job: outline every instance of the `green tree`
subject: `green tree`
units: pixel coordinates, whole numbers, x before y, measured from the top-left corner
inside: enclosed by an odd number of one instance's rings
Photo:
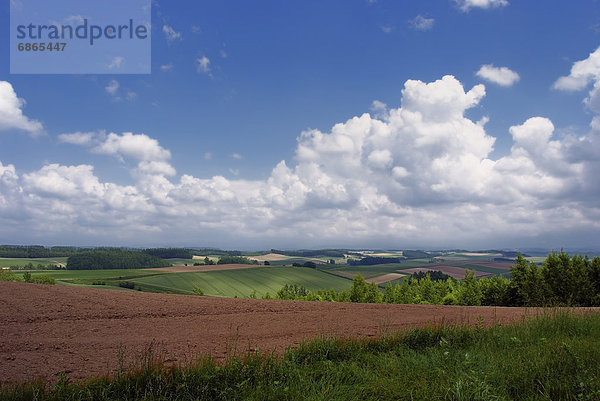
[[[351,302],[366,302],[367,295],[368,289],[368,285],[364,279],[361,274],[356,274],[353,279],[353,283],[350,292],[350,298]]]
[[[383,295],[379,289],[377,284],[373,282],[373,283],[368,284],[365,298],[365,302],[370,303],[382,303],[383,301]]]
[[[510,302],[509,293],[510,280],[499,276],[495,276],[490,278],[483,278],[478,281],[482,292],[482,305],[489,306],[502,306],[509,305]]]
[[[528,286],[527,281],[529,276],[528,271],[528,263],[519,253],[517,256],[517,263],[510,268],[511,276],[510,289],[509,287],[510,295],[510,301],[512,306],[519,306],[528,305],[529,301]]]
[[[395,303],[408,304],[415,303],[415,297],[413,289],[410,283],[411,283],[409,279],[404,279],[401,285],[396,284],[394,289],[395,295]]]
[[[341,291],[337,293],[337,302],[351,302],[350,295],[350,291],[346,290],[341,290]]]
[[[395,303],[395,293],[393,285],[389,282],[388,282],[385,288],[384,294],[383,297],[383,302],[386,303],[390,304]]]
[[[466,269],[465,274],[465,278],[458,292],[457,296],[457,300],[460,305],[465,305],[474,306],[481,305],[482,293],[476,278],[475,277],[474,271]]]
[[[588,273],[593,295],[590,303],[595,306],[600,305],[600,257],[595,257],[590,264],[590,268]]]
[[[580,306],[589,306],[593,304],[593,299],[595,295],[594,290],[594,286],[590,278],[591,264],[588,258],[584,258],[580,255],[576,255],[572,257],[570,265],[570,279],[571,295],[569,304]]]
[[[544,282],[545,291],[547,299],[552,303],[557,304],[565,304],[569,298],[570,290],[570,284],[568,276],[570,261],[569,256],[565,253],[562,250],[560,254],[554,252],[550,253],[544,262],[541,271]],[[567,283],[564,282],[566,278]]]

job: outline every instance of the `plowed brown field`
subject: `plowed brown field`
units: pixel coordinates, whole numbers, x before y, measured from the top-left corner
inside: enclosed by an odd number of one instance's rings
[[[55,378],[63,371],[75,379],[113,372],[118,368],[118,355],[124,353],[125,367],[152,344],[163,354],[167,362],[184,363],[206,353],[222,360],[236,348],[243,353],[247,348],[279,352],[290,346],[297,345],[302,339],[320,336],[375,336],[387,331],[440,323],[462,323],[475,324],[479,315],[486,324],[514,322],[536,311],[517,308],[467,307],[412,305],[388,305],[236,299],[146,293],[101,289],[0,282],[0,382],[19,381],[40,376]]]

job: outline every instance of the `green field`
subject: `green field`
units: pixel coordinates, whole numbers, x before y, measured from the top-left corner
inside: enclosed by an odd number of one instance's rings
[[[33,276],[40,274],[46,275],[54,278],[60,282],[65,282],[73,284],[84,284],[91,280],[112,279],[127,279],[151,275],[159,275],[167,273],[156,271],[152,271],[140,269],[108,269],[104,270],[49,270],[37,272],[32,272]]]
[[[190,272],[174,273],[136,269],[96,270],[79,270],[71,271],[65,270],[32,272],[32,275],[47,275],[57,280],[57,284],[68,285],[90,286],[95,282],[101,281],[106,284],[94,286],[100,288],[118,288],[119,283],[127,281],[135,284],[135,289],[150,292],[192,294],[195,286],[202,288],[205,294],[211,296],[240,297],[248,297],[255,291],[256,297],[261,297],[268,292],[273,296],[282,287],[287,284],[303,286],[310,290],[327,289],[333,288],[337,291],[350,288],[351,280],[329,274],[313,269],[301,267],[273,267],[258,267],[250,269],[230,270],[202,272]]]
[[[344,272],[354,274],[360,273],[364,278],[370,278],[389,273],[395,273],[400,270],[418,267],[432,267],[436,264],[429,263],[429,259],[411,259],[409,260],[404,260],[399,263],[394,263],[374,265],[362,266],[332,265],[323,267],[319,266],[320,269],[333,273],[340,272]]]
[[[173,258],[165,259],[166,261],[170,263],[174,266],[181,266],[186,264],[191,267],[194,263],[198,263],[203,264],[204,262],[204,256],[202,256],[201,259],[193,259]],[[213,255],[207,257],[215,263],[219,261],[219,256]]]
[[[302,286],[310,290],[331,289],[338,291],[349,288],[351,284],[349,277],[360,274],[367,279],[416,267],[425,267],[435,269],[436,263],[431,263],[431,258],[412,259],[402,260],[398,263],[393,263],[365,266],[350,266],[339,263],[347,261],[342,258],[317,258],[284,256],[284,260],[270,262],[271,266],[237,270],[202,272],[187,272],[175,273],[137,269],[85,270],[65,270],[33,271],[32,275],[43,274],[52,277],[61,285],[93,286],[99,288],[123,288],[118,286],[134,284],[134,290],[151,292],[193,294],[194,288],[201,288],[206,295],[232,297],[264,296],[267,292],[272,296],[286,284]],[[447,255],[443,264],[447,264],[506,276],[508,272],[483,266],[471,265],[475,261],[489,260],[491,256],[475,255],[465,255],[456,253]],[[14,258],[0,258],[0,266],[24,266],[31,262],[35,267],[39,264],[60,263],[66,264],[67,258],[55,258],[24,259]],[[167,259],[173,265],[186,265],[191,266],[196,262],[203,263],[203,259]],[[302,263],[310,261],[322,260],[324,264],[318,264],[316,269],[291,267],[291,263]],[[385,257],[400,256],[401,252],[379,252],[365,254]],[[325,264],[330,259],[335,259],[336,265]],[[219,257],[212,254],[211,259],[217,263]]]
[[[333,288],[337,291],[350,288],[351,280],[324,273],[314,269],[299,267],[274,267],[258,267],[250,269],[201,272],[170,273],[136,278],[129,280],[137,285],[143,290],[161,292],[184,293],[192,293],[195,286],[200,287],[206,295],[232,297],[248,297],[256,290],[256,297],[261,297],[268,292],[273,295],[286,284],[295,284],[313,290]]]
[[[51,258],[0,258],[0,267],[23,266],[32,263],[35,267],[39,264],[46,265],[59,263],[66,264],[68,257],[53,257]]]
[[[119,282],[127,281],[131,281],[131,279],[148,276],[167,274],[162,272],[156,272],[138,269],[112,269],[110,270],[43,270],[31,272],[32,276],[41,275],[49,276],[55,279],[57,285],[77,286],[92,287],[96,288],[125,290],[125,288],[119,287]],[[93,283],[103,282],[103,285],[94,285]],[[17,271],[17,274],[22,276],[24,274]]]
[[[496,275],[507,277],[510,277],[510,271],[495,268],[478,265],[475,265],[465,264],[460,266],[470,270],[492,273]]]

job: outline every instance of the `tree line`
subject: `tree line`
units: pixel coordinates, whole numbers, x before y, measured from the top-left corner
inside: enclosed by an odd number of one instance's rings
[[[224,256],[241,256],[243,252],[236,250],[224,250],[209,248],[196,249],[190,248],[148,248],[143,250],[144,253],[161,258],[166,259],[172,258],[191,259],[195,256],[207,256],[211,255]]]
[[[359,260],[347,259],[347,264],[351,266],[355,266],[376,265],[381,264],[400,263],[400,258],[394,257],[379,257],[367,256]]]
[[[48,248],[40,245],[21,246],[17,245],[0,245],[0,257],[5,258],[38,258],[61,257],[67,257],[77,252],[77,247],[65,247],[61,246],[49,247]]]
[[[245,257],[241,256],[235,256],[225,255],[220,257],[218,262],[216,263],[220,265],[225,264],[257,264],[259,263],[255,260],[251,260]]]
[[[81,250],[68,258],[66,266],[67,270],[88,270],[111,269],[127,269],[144,268],[167,267],[171,265],[168,262],[155,256],[149,255],[141,251],[125,250],[121,249],[97,248],[98,249]]]
[[[0,257],[5,258],[38,258],[61,257],[68,257],[77,253],[82,250],[82,248],[67,246],[60,246],[46,247],[39,245],[0,245]],[[187,248],[148,248],[140,250],[149,255],[165,259],[171,258],[192,259],[193,255],[204,256],[213,255],[242,256],[242,251],[232,250],[228,251],[210,248],[197,249]],[[121,248],[90,248],[93,249],[123,249]]]
[[[333,289],[312,291],[293,285],[286,285],[275,294],[274,299],[345,302],[385,303],[503,306],[600,306],[600,256],[592,259],[578,255],[571,257],[563,252],[549,254],[541,267],[519,255],[515,265],[510,268],[511,280],[498,276],[476,279],[473,271],[467,270],[464,281],[448,278],[444,280],[432,280],[430,273],[420,277],[412,277],[394,285],[388,283],[383,293],[375,283],[367,283],[360,274],[355,275],[350,289],[337,292]],[[271,298],[271,294],[265,294],[265,298]]]

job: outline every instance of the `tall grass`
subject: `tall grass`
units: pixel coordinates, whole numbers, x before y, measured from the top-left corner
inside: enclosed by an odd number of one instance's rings
[[[242,357],[233,357],[221,366],[208,357],[186,366],[165,366],[150,348],[134,369],[126,373],[121,371],[113,377],[95,378],[83,383],[72,383],[64,376],[54,385],[40,381],[3,387],[0,396],[2,400],[286,400],[558,400],[600,400],[600,314],[577,316],[561,311],[555,311],[512,326],[473,327],[457,326],[428,327],[387,335],[374,339],[323,338],[305,342],[295,349],[289,349],[282,358],[250,352]]]

